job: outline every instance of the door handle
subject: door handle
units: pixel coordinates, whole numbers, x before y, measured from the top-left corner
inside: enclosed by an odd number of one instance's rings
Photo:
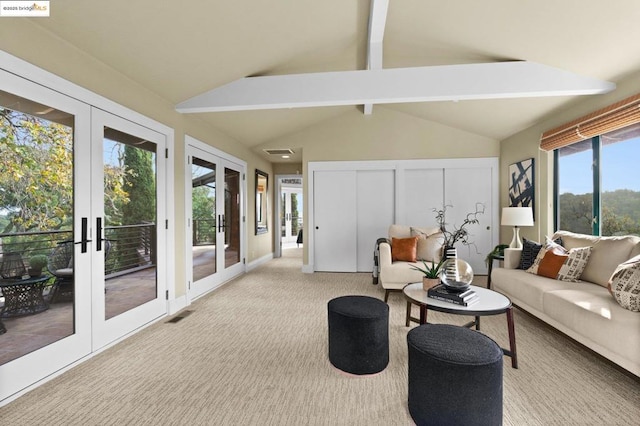
[[[88,240],[88,220],[86,217],[82,217],[84,218],[81,218],[81,240],[80,242],[76,242],[73,244],[81,244],[81,253],[86,253],[87,251],[87,244],[93,240]]]
[[[222,225],[223,227],[222,220],[222,215],[218,215],[218,232],[222,232]]]
[[[102,235],[102,218],[97,216],[96,221],[96,234],[97,238],[96,247],[96,251],[101,251],[102,249],[102,244],[103,240]]]

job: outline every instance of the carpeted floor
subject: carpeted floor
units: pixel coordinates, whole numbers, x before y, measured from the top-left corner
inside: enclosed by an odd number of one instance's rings
[[[0,409],[0,423],[10,425],[412,425],[407,409],[407,356],[404,300],[400,294],[392,295],[390,302],[390,364],[382,373],[369,377],[348,377],[332,367],[327,358],[327,301],[340,295],[361,294],[383,297],[382,288],[372,285],[370,274],[301,273],[300,249],[284,251],[285,256],[254,270],[195,302],[188,309],[194,313],[175,323],[164,321],[155,324]],[[640,418],[640,381],[622,373],[602,359],[516,309],[515,318],[520,369],[510,368],[510,359],[505,357],[504,376],[504,425],[637,425]],[[505,316],[483,317],[483,331],[504,347],[508,344]],[[462,324],[469,318],[429,312],[430,321]]]

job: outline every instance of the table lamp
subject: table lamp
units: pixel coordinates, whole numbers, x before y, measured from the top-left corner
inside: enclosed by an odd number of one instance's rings
[[[513,226],[513,238],[508,248],[517,249],[522,249],[522,242],[519,235],[519,227],[524,226],[532,226],[534,225],[532,209],[529,207],[503,207],[502,212],[501,225],[506,226]]]

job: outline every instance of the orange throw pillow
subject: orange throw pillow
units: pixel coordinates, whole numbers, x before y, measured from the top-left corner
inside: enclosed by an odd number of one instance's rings
[[[555,280],[559,272],[565,261],[569,256],[568,254],[564,254],[558,253],[552,249],[546,252],[540,263],[538,268],[537,275],[548,277]]]
[[[416,255],[417,241],[419,237],[415,237],[405,238],[392,238],[391,251],[392,257],[392,261],[399,261],[416,262]]]

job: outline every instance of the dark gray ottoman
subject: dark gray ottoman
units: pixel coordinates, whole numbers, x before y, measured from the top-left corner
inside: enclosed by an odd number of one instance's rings
[[[332,365],[341,370],[352,374],[361,375],[377,373],[385,369],[389,361],[389,347],[388,328],[389,306],[381,300],[366,296],[344,296],[330,300],[328,304],[329,359]]]
[[[407,336],[408,348],[408,405],[410,414],[417,425],[501,425],[503,417],[503,351],[491,338],[472,330],[458,326],[439,324],[425,324],[410,330]]]

